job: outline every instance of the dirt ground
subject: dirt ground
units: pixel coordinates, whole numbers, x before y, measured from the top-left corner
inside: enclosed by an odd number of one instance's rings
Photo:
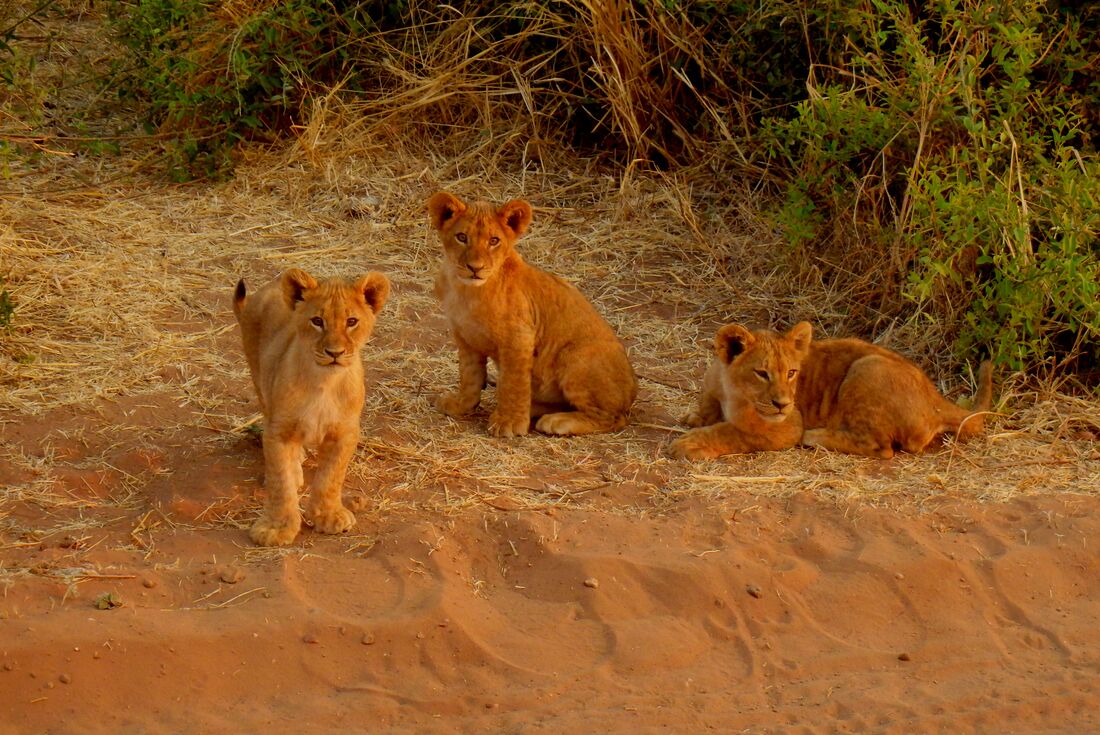
[[[16,308],[0,349],[0,734],[273,731],[415,732],[1082,733],[1100,730],[1100,477],[1095,400],[1024,387],[1018,376],[998,375],[999,404],[986,438],[921,456],[881,461],[803,450],[691,464],[667,459],[665,449],[698,386],[713,329],[731,319],[782,326],[810,317],[827,335],[841,321],[827,291],[804,291],[764,256],[776,240],[745,206],[713,203],[672,178],[622,179],[546,163],[504,173],[461,157],[446,160],[388,142],[251,154],[229,183],[170,186],[160,179],[105,169],[98,159],[48,157],[13,173],[0,197],[0,274]],[[492,391],[475,417],[460,422],[439,416],[430,401],[457,377],[454,351],[429,289],[438,254],[422,209],[425,196],[444,186],[472,196],[531,198],[537,217],[521,248],[531,261],[571,279],[595,302],[627,344],[642,386],[632,425],[614,436],[493,440],[484,429]],[[306,529],[289,549],[256,549],[245,533],[263,500],[256,407],[228,300],[238,276],[257,284],[293,264],[321,274],[384,270],[395,288],[364,355],[370,382],[361,443],[345,489],[359,522],[349,534],[324,538]],[[952,398],[968,393],[966,375],[935,373]],[[942,357],[915,356],[934,370]]]

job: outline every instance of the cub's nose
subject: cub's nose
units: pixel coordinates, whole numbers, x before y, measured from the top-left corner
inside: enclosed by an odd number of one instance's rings
[[[471,275],[478,276],[481,271],[483,270],[484,266],[479,263],[468,263],[466,268],[470,271]]]
[[[784,399],[773,399],[772,403],[775,408],[781,411],[788,407],[791,403],[790,399]]]
[[[345,349],[337,349],[325,348],[325,353],[329,356],[335,359],[345,354]]]

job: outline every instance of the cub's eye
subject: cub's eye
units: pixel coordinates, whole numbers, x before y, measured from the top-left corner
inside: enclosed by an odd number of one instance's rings
[[[494,236],[489,239],[489,243],[490,247],[495,247],[499,246],[500,242],[500,238],[495,236]]]
[[[317,327],[324,327],[324,321],[322,317],[318,316],[313,316],[310,320],[313,325]]]
[[[461,243],[466,243],[468,239],[466,233],[459,232],[455,235],[455,239]]]
[[[767,371],[758,369],[753,371],[761,380],[765,381],[769,381],[769,375]]]
[[[787,376],[788,380],[792,379],[797,375],[798,371],[797,369],[792,369],[788,371]]]
[[[357,325],[359,321],[358,318],[353,317],[349,317],[346,321],[346,325],[349,327],[353,327]]]

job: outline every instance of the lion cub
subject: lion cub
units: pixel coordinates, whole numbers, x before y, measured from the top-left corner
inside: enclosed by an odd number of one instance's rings
[[[623,427],[637,392],[636,380],[624,348],[611,329],[579,291],[561,279],[525,263],[514,247],[532,220],[532,207],[524,200],[512,200],[498,207],[483,201],[467,204],[452,194],[439,191],[427,203],[431,225],[438,232],[444,254],[434,289],[451,324],[458,351],[460,377],[457,390],[440,396],[436,407],[449,416],[461,416],[476,408],[486,383],[486,361],[492,358],[499,370],[497,406],[489,418],[489,431],[500,438],[528,434],[532,417],[539,417],[535,429],[548,434],[571,435],[613,431]]]
[[[319,532],[342,533],[355,524],[355,517],[341,503],[341,492],[347,466],[359,439],[359,419],[365,396],[363,367],[359,355],[388,296],[390,284],[383,274],[372,272],[351,283],[337,277],[318,281],[301,269],[291,269],[250,296],[242,279],[237,285],[232,305],[241,330],[244,349],[265,421],[263,440],[267,505],[250,530],[251,539],[261,546],[284,545],[293,542],[301,527],[298,494],[304,483],[302,465],[304,448],[317,449],[318,466],[312,478],[306,518]]]
[[[707,370],[697,408],[685,417],[684,423],[695,428],[671,444],[671,455],[693,459],[716,457],[725,454],[785,449],[800,444],[887,459],[898,450],[919,453],[944,432],[952,432],[962,441],[983,431],[983,415],[992,405],[992,364],[984,362],[979,371],[979,387],[973,413],[945,400],[919,367],[894,351],[856,339],[831,339],[813,342],[811,324],[802,321],[784,335],[767,330],[751,331],[737,324],[721,327],[714,341],[716,356]]]

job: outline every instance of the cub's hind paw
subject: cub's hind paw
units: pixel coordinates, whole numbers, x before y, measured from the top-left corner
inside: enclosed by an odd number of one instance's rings
[[[680,420],[680,424],[693,428],[697,428],[706,425],[706,423],[703,418],[697,410],[692,410],[682,416]]]
[[[436,409],[450,417],[460,417],[469,413],[475,409],[480,401],[476,400],[472,402],[463,399],[459,393],[453,391],[438,396],[435,402]]]
[[[273,518],[265,512],[255,521],[250,530],[250,537],[257,544],[261,546],[281,546],[291,544],[298,535],[301,524],[301,518],[298,514],[280,518]]]
[[[610,431],[612,427],[596,420],[577,411],[568,411],[543,415],[536,423],[536,430],[547,434],[565,436],[587,434]]]
[[[356,519],[353,513],[341,505],[309,511],[310,523],[315,530],[327,534],[336,534],[345,532],[356,524]]]

